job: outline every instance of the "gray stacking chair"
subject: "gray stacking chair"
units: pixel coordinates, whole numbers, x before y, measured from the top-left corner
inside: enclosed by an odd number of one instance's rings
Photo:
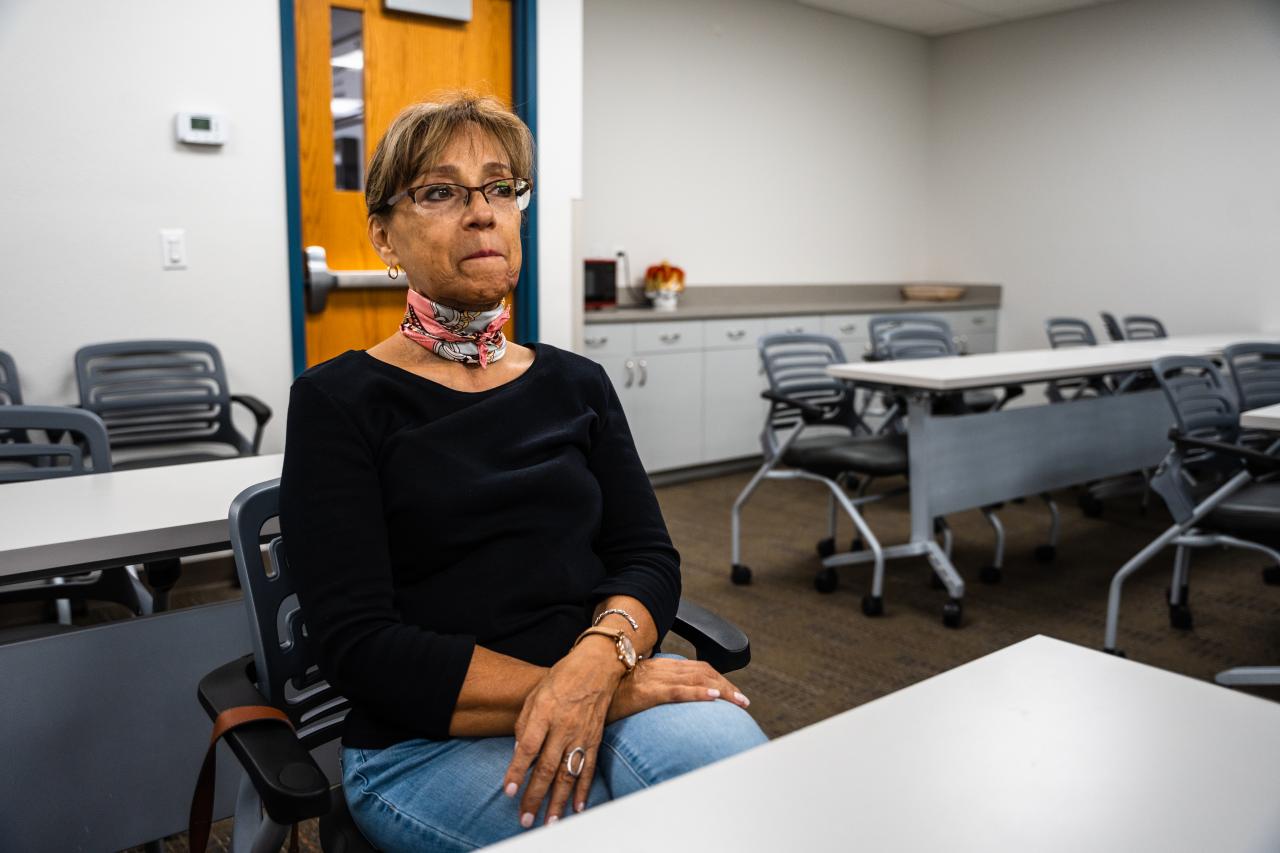
[[[957,345],[949,323],[939,318],[910,315],[873,317],[869,325],[872,347],[872,357],[879,360],[900,360],[958,356]],[[1023,394],[1021,386],[1006,386],[1001,396],[986,390],[968,391],[940,398],[935,406],[936,413],[958,415],[975,414],[1002,409],[1009,401]],[[981,508],[982,513],[993,530],[996,541],[992,562],[980,569],[980,579],[987,584],[998,583],[1002,577],[1006,537],[1004,527],[996,513],[1001,504]],[[1041,498],[1050,510],[1050,541],[1035,548],[1035,557],[1042,562],[1052,561],[1056,555],[1060,518],[1058,507],[1049,495],[1042,493]],[[895,401],[890,411],[905,414],[905,401]],[[939,519],[939,523],[945,526],[945,520]]]
[[[1110,341],[1115,342],[1120,342],[1125,340],[1125,334],[1117,318],[1110,312],[1103,311],[1099,313],[1103,322],[1104,328]]]
[[[201,341],[143,340],[90,345],[77,350],[75,361],[81,407],[99,415],[106,424],[112,450],[163,451],[116,462],[116,469],[202,461],[257,453],[272,410],[254,396],[231,394],[221,356],[214,345]],[[232,421],[232,404],[241,404],[253,415],[256,425],[252,441],[241,434]]]
[[[1152,487],[1163,498],[1175,523],[1124,565],[1111,580],[1104,649],[1119,654],[1116,644],[1121,588],[1127,578],[1170,544],[1176,547],[1173,575],[1169,590],[1169,617],[1174,628],[1187,629],[1193,625],[1188,601],[1190,548],[1230,546],[1264,554],[1274,570],[1280,563],[1280,458],[1280,441],[1263,453],[1242,443],[1236,391],[1227,386],[1215,365],[1209,359],[1175,356],[1158,359],[1153,366],[1157,380],[1169,401],[1176,424],[1169,434],[1174,445],[1152,478]]]
[[[871,593],[862,598],[863,613],[871,617],[883,613],[884,563],[887,555],[859,512],[859,506],[906,490],[902,487],[887,494],[865,495],[865,480],[858,495],[851,498],[845,491],[855,480],[904,475],[908,472],[907,436],[895,434],[873,435],[855,412],[855,387],[828,374],[827,367],[846,361],[840,343],[829,336],[785,333],[762,336],[757,345],[770,388],[761,394],[770,404],[761,435],[764,462],[732,505],[731,518],[732,553],[731,580],[737,584],[750,584],[753,572],[741,559],[741,509],[764,479],[802,479],[821,484],[828,492],[828,537],[817,544],[824,565],[815,577],[815,587],[822,592],[831,592],[838,586],[837,566],[868,561],[875,563]],[[838,506],[849,516],[870,553],[834,554]],[[954,602],[943,618],[958,627],[960,619],[959,602]],[[816,434],[801,436],[811,428]]]
[[[112,470],[105,428],[100,419],[91,413],[65,407],[8,405],[0,407],[0,433],[23,433],[29,440],[0,444],[0,484],[105,472]],[[136,616],[152,613],[152,595],[141,582],[134,567],[116,567],[72,576],[0,586],[0,603],[35,601],[54,601],[59,621],[0,630],[0,642],[10,642],[55,634],[72,629],[70,603],[92,600],[120,603]],[[55,433],[63,438],[61,442],[33,440],[40,434]]]
[[[1223,352],[1222,360],[1230,373],[1241,412],[1269,406],[1280,403],[1280,344],[1260,342],[1237,344],[1226,348]],[[1271,433],[1251,434],[1246,432],[1241,438],[1248,446],[1269,445],[1276,437]],[[1276,576],[1275,583],[1280,583],[1280,576]]]
[[[15,362],[9,353],[0,350],[0,405],[19,405],[23,403],[19,378]],[[0,430],[0,444],[15,441],[23,441],[28,440],[24,431]]]
[[[1124,336],[1126,340],[1147,340],[1165,338],[1169,336],[1161,321],[1154,317],[1143,315],[1131,315],[1123,317]]]
[[[243,772],[236,807],[231,849],[236,852],[278,850],[293,823],[319,816],[321,849],[335,853],[359,853],[373,849],[351,819],[340,784],[332,786],[311,752],[335,748],[350,704],[319,674],[314,641],[309,637],[281,537],[277,536],[267,544],[268,561],[263,559],[262,529],[279,514],[279,479],[250,486],[233,501],[229,512],[230,535],[247,611],[253,653],[219,667],[200,681],[197,698],[212,720],[229,709],[247,706],[272,706],[286,713],[293,728],[271,721],[257,721],[232,729],[224,737]],[[750,662],[749,639],[735,626],[694,603],[681,600],[672,632],[693,644],[696,657],[725,674],[742,668]],[[208,812],[199,816],[193,805],[192,829],[207,825]],[[203,789],[212,808],[213,779]]]

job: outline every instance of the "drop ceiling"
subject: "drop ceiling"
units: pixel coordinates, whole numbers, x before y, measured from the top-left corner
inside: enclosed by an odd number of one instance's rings
[[[1014,20],[1102,4],[1113,0],[794,0],[800,4],[849,16],[928,36],[937,36]]]

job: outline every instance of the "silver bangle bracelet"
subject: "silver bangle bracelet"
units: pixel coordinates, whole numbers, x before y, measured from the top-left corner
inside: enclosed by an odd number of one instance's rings
[[[609,608],[597,615],[592,623],[593,627],[598,626],[605,616],[612,614],[620,615],[626,619],[634,631],[638,632],[639,628],[637,621],[628,613],[624,610],[616,608]]]

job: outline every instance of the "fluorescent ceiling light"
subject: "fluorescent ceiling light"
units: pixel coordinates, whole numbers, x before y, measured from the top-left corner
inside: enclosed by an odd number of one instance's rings
[[[363,50],[358,48],[331,58],[331,66],[341,68],[355,70],[361,70],[363,67]]]

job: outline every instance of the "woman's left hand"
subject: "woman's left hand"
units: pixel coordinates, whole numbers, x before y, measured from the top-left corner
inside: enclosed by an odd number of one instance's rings
[[[520,820],[522,827],[530,827],[543,800],[547,798],[546,823],[560,819],[571,794],[576,811],[585,807],[596,765],[596,758],[610,704],[624,672],[613,646],[606,638],[588,637],[552,667],[526,699],[515,725],[516,750],[503,781],[504,793],[513,797],[528,774],[529,779],[521,801]],[[572,775],[567,760],[576,749],[584,750],[580,760],[576,755],[571,766],[580,773]]]

